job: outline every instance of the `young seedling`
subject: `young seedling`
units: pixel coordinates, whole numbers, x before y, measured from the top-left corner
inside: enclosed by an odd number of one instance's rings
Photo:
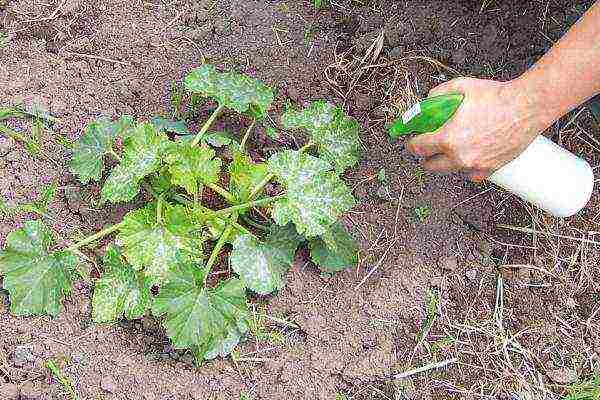
[[[420,206],[415,208],[414,212],[420,223],[425,223],[427,220],[430,214],[430,210],[428,206]]]
[[[90,123],[73,149],[69,170],[84,184],[102,180],[105,173],[105,158],[110,157],[118,164],[106,174],[100,195],[101,204],[131,202],[143,191],[153,200],[126,214],[122,221],[62,248],[56,245],[53,232],[39,220],[29,221],[8,236],[5,248],[0,254],[0,269],[4,288],[10,293],[11,311],[17,315],[59,315],[63,298],[71,292],[82,250],[113,234],[116,240],[106,248],[102,263],[104,272],[96,282],[92,300],[92,317],[96,323],[112,323],[121,319],[135,319],[149,314],[159,319],[176,349],[191,349],[198,363],[220,356],[227,356],[254,327],[247,299],[247,290],[263,295],[275,293],[285,286],[287,273],[299,247],[308,244],[312,261],[323,271],[333,272],[357,265],[357,244],[339,220],[356,203],[340,175],[358,162],[358,124],[338,107],[319,101],[302,110],[288,109],[281,119],[285,128],[305,131],[307,143],[299,149],[281,149],[264,162],[256,162],[246,151],[250,144],[255,123],[264,117],[274,98],[273,91],[261,82],[244,75],[231,72],[220,73],[213,65],[205,64],[185,76],[184,87],[194,98],[215,100],[216,107],[197,132],[191,133],[185,122],[155,118],[146,123],[123,115],[117,121],[103,117]],[[249,121],[241,134],[220,142],[211,127],[225,110],[238,113]],[[229,146],[234,155],[230,163],[220,158],[213,146]],[[209,208],[208,192],[221,198],[222,207]],[[277,195],[267,195],[264,189],[268,184],[275,185]],[[122,141],[122,151],[117,151],[116,141]]]

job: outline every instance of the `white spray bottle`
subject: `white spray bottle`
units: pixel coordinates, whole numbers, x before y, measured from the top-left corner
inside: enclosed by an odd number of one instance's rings
[[[589,202],[594,186],[594,177],[593,170],[587,162],[561,147],[540,134],[517,158],[500,168],[489,177],[490,181],[557,217],[569,217],[579,212]],[[455,113],[462,103],[464,96],[459,94],[449,94],[426,99],[416,104],[391,126],[389,132],[392,138],[414,133],[422,133],[433,132],[445,124]]]

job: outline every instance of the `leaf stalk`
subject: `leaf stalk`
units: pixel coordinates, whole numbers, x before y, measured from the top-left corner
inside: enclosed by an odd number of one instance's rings
[[[224,106],[220,104],[215,110],[204,124],[200,130],[190,144],[193,146],[199,145],[198,144],[204,135],[208,130],[210,127],[214,122],[222,110],[223,110]]]
[[[123,224],[123,222],[116,224],[103,229],[100,231],[70,246],[65,250],[70,251],[75,251],[81,248],[86,246],[91,243],[100,239],[118,230]]]
[[[275,201],[283,197],[283,195],[280,195],[262,199],[248,202],[243,204],[237,205],[216,211],[215,210],[215,215],[220,216],[231,214],[233,212],[235,212],[249,208],[254,207],[265,205]]]
[[[249,138],[251,132],[255,126],[256,122],[256,119],[253,119],[252,123],[250,124],[245,133],[241,142],[240,146],[240,150],[243,152],[247,141]]]

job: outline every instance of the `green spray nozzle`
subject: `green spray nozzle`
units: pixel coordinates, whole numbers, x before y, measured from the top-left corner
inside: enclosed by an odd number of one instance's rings
[[[417,134],[433,132],[443,126],[446,122],[452,118],[464,100],[464,95],[460,94],[446,94],[425,99],[417,103],[405,112],[402,117],[396,120],[389,129],[389,133],[392,138],[396,138],[410,134]]]

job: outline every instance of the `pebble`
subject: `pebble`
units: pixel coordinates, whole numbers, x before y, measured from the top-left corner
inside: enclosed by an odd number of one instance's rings
[[[459,266],[458,264],[458,260],[456,256],[448,256],[440,259],[439,264],[440,267],[445,270],[450,271],[455,271],[457,270]]]
[[[114,394],[117,390],[117,384],[114,379],[110,376],[106,375],[102,377],[100,384],[101,389],[105,392],[108,393]]]
[[[465,275],[468,280],[473,282],[476,281],[477,277],[477,270],[475,269],[468,269],[465,273]]]
[[[33,363],[35,361],[35,357],[32,353],[31,349],[27,346],[19,346],[15,348],[15,349],[11,357],[11,363],[14,367],[21,368],[29,363]]]
[[[566,368],[559,368],[561,369],[549,370],[547,372],[548,377],[554,382],[558,384],[562,384],[564,385],[572,383],[577,381],[578,377],[577,372],[573,370]]]
[[[43,391],[36,387],[30,382],[26,382],[21,388],[21,395],[20,399],[23,400],[38,400],[42,398],[43,392]]]
[[[5,384],[0,384],[0,398],[4,400],[18,400],[19,398],[19,390],[17,386],[13,384],[9,383],[3,383]]]
[[[156,400],[156,395],[152,393],[148,392],[148,393],[143,394],[143,399],[146,400]]]
[[[16,162],[21,160],[21,155],[18,150],[14,150],[7,154],[5,158],[7,162]]]

